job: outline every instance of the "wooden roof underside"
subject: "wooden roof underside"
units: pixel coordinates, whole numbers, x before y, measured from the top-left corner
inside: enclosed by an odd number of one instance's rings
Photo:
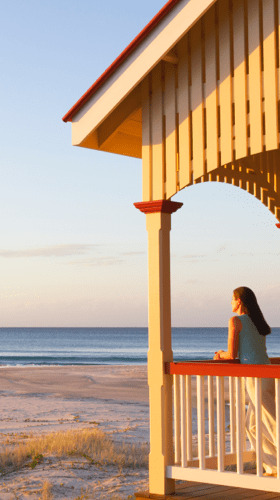
[[[143,200],[168,199],[185,187],[197,182],[214,181],[225,182],[241,187],[261,200],[280,221],[280,198],[279,109],[280,91],[279,60],[279,32],[280,0],[220,0],[214,1],[176,0],[173,7],[147,35],[128,57],[71,118],[73,144],[94,149],[141,158],[143,166]]]

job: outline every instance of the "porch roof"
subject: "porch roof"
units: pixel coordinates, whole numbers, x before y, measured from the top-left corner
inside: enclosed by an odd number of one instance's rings
[[[141,148],[142,144],[141,91],[140,83],[145,77],[157,64],[161,60],[176,62],[177,55],[172,52],[172,48],[211,6],[217,0],[169,0],[148,24],[118,57],[63,117],[64,122],[72,121],[72,143],[79,146],[122,154],[141,158],[142,154]],[[117,140],[111,139],[118,132]]]

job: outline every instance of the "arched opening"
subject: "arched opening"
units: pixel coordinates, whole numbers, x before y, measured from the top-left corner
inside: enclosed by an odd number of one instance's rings
[[[271,324],[277,325],[276,309],[271,304],[271,297],[280,292],[278,276],[280,270],[279,231],[275,226],[275,218],[260,201],[243,190],[231,185],[214,182],[207,182],[188,187],[180,192],[173,199],[183,202],[183,206],[172,219],[171,248],[171,280],[172,326],[226,326],[230,312],[231,289],[246,283],[255,290]]]

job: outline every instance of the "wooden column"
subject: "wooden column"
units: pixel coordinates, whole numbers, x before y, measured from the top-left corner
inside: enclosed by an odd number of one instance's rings
[[[149,467],[149,493],[163,495],[174,492],[175,488],[174,480],[166,479],[166,466],[173,463],[172,397],[172,378],[165,374],[165,362],[171,362],[173,358],[171,343],[171,312],[170,289],[170,242],[169,235],[171,227],[171,214],[181,207],[182,203],[173,202],[169,200],[153,201],[137,203],[134,205],[146,215],[148,238],[149,293],[149,335],[148,368],[149,399],[150,411],[150,444]]]

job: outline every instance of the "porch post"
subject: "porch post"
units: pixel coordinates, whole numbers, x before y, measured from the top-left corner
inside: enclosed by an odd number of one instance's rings
[[[171,362],[173,358],[171,343],[171,313],[170,290],[170,240],[169,235],[171,227],[171,214],[181,207],[182,203],[173,202],[168,200],[155,201],[136,203],[136,207],[146,214],[146,221],[148,236],[149,297],[149,335],[148,368],[149,399],[150,411],[150,444],[149,467],[149,492],[154,494],[163,495],[174,492],[175,487],[174,480],[166,479],[166,465],[173,463],[172,397],[172,384],[171,377],[165,374],[165,362]]]

